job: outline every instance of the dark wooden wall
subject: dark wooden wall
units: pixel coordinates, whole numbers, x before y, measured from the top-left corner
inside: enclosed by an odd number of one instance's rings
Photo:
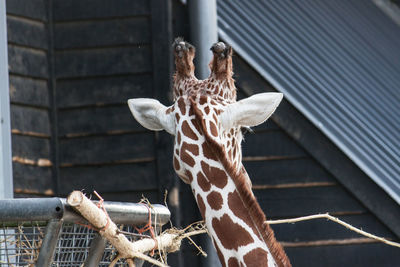
[[[145,130],[132,118],[126,100],[133,97],[150,97],[154,96],[152,53],[152,32],[151,1],[142,0],[130,1],[54,1],[54,57],[58,129],[57,133],[59,162],[59,187],[61,196],[66,194],[75,188],[84,188],[90,191],[97,190],[103,194],[112,194],[108,198],[135,200],[143,194],[152,199],[158,199],[158,186],[155,162],[155,134]]]
[[[136,201],[143,195],[156,202],[163,198],[163,187],[171,182],[171,173],[164,172],[165,179],[159,179],[159,171],[164,170],[169,161],[159,162],[163,146],[170,144],[170,139],[142,128],[132,117],[126,102],[133,97],[159,97],[167,105],[170,82],[170,61],[169,4],[159,0],[78,1],[46,0],[23,1],[10,0],[7,5],[10,75],[10,89],[12,113],[14,177],[17,196],[33,195],[57,195],[64,196],[74,189],[96,190],[103,193],[108,199]]]
[[[16,195],[34,194],[51,195],[55,194],[55,185],[52,172],[51,131],[51,113],[52,107],[51,102],[49,56],[48,11],[44,0],[23,1],[19,0],[9,0],[6,2],[8,33],[9,75],[10,83],[11,116],[14,187]]]

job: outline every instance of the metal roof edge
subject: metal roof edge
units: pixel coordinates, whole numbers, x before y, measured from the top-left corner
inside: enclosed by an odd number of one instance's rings
[[[236,53],[243,57],[243,59],[249,63],[258,73],[279,91],[283,93],[287,100],[297,109],[320,130],[325,135],[353,162],[368,176],[391,197],[396,203],[400,205],[400,196],[398,195],[385,183],[365,164],[354,155],[351,150],[346,147],[344,143],[343,143],[326,129],[323,124],[317,119],[306,109],[289,93],[282,87],[278,81],[277,81],[259,65],[256,61],[252,59],[250,55],[243,49],[231,38],[223,30],[219,28],[218,31],[220,38],[231,45],[234,49]]]
[[[400,26],[400,8],[394,3],[393,3],[389,0],[372,0],[373,3],[378,7],[386,14],[399,26]]]

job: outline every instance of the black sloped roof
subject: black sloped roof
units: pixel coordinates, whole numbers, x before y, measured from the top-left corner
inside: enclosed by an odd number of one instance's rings
[[[355,1],[306,0],[298,1],[281,0],[277,1],[249,0],[218,0],[218,25],[220,38],[232,45],[235,51],[278,90],[284,93],[285,97],[317,127],[337,145],[343,152],[396,201],[400,203],[400,28],[371,1]]]

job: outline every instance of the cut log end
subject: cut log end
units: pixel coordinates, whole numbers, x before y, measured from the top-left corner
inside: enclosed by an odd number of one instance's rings
[[[79,206],[82,202],[84,198],[84,194],[80,191],[73,191],[67,198],[67,203],[73,207]]]

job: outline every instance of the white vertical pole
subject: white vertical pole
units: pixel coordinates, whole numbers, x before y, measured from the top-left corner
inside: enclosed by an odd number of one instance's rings
[[[8,65],[7,42],[6,6],[6,1],[0,1],[0,199],[9,198],[13,197],[12,163],[11,150],[11,141],[10,118],[9,88]]]
[[[212,54],[210,50],[212,44],[216,43],[218,41],[217,22],[216,0],[189,0],[188,5],[190,22],[191,40],[196,49],[196,55],[195,59],[196,73],[197,78],[204,79],[208,77],[210,72],[208,65],[212,57]]]
[[[9,198],[13,198],[12,162],[11,155],[10,105],[9,101],[9,85],[8,68],[7,37],[6,10],[6,1],[0,1],[0,199]],[[8,253],[15,255],[14,244],[12,244],[14,238],[10,238],[7,242],[0,243],[0,249],[8,249]],[[4,254],[0,258],[0,262],[12,263],[16,263],[15,258],[7,258]],[[4,230],[4,232],[9,238],[14,236],[14,230]]]

